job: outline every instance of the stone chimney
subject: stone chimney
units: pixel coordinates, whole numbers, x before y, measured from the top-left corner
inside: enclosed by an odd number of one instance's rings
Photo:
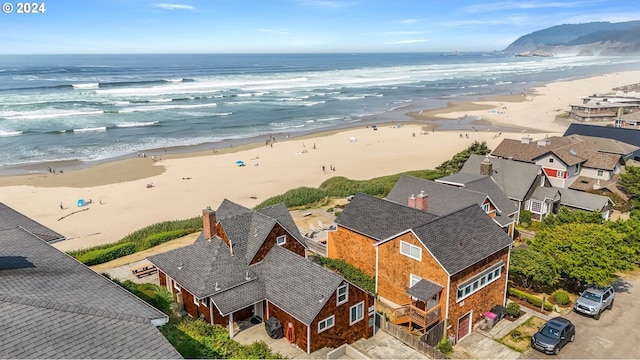
[[[408,199],[408,207],[413,208],[417,207],[416,206],[416,199],[415,194],[411,194],[411,195]]]
[[[492,169],[492,164],[487,155],[484,160],[480,163],[480,174],[483,175],[491,176],[493,172]]]
[[[216,223],[217,223],[215,210],[212,210],[211,207],[208,207],[202,211],[203,229],[203,234],[205,239],[209,239],[212,237],[217,235],[217,230]]]
[[[415,208],[419,209],[426,212],[428,211],[428,195],[423,191],[421,191],[419,195],[416,198]]]

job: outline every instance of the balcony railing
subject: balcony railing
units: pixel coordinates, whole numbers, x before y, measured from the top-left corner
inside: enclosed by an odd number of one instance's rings
[[[410,304],[405,304],[398,308],[394,309],[394,324],[411,323],[426,328],[435,323],[441,321],[441,307],[437,306],[428,310],[423,310]]]

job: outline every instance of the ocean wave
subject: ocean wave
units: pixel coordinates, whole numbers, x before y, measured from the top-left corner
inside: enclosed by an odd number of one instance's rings
[[[20,131],[0,131],[0,137],[8,137],[21,135],[24,132]]]
[[[77,89],[98,89],[100,84],[98,83],[82,83],[80,84],[71,84],[72,88]]]
[[[76,132],[87,132],[102,131],[106,131],[107,129],[106,125],[101,127],[82,128],[73,129],[71,130],[75,133]]]
[[[159,122],[159,121],[154,121],[150,122],[129,122],[117,124],[115,126],[119,128],[141,127],[152,126],[160,123]]]
[[[5,113],[0,115],[1,116],[7,119],[14,120],[22,120],[31,119],[35,120],[40,119],[50,119],[62,117],[73,116],[84,116],[104,114],[102,110],[94,110],[92,111],[70,111],[48,112],[44,112],[36,111],[20,113],[20,112],[14,115]]]
[[[161,111],[175,109],[191,109],[202,108],[215,107],[218,105],[215,103],[208,104],[204,104],[184,105],[169,105],[147,106],[142,106],[126,108],[119,110],[119,113],[127,113],[142,112]]]
[[[353,100],[364,99],[365,97],[365,95],[356,95],[352,96],[334,96],[333,98],[337,100]]]

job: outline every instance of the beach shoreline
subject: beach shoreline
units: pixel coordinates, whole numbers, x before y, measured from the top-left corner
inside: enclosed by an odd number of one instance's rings
[[[399,116],[397,121],[361,123],[354,127],[328,130],[279,138],[267,145],[263,139],[230,147],[211,148],[188,152],[191,148],[156,154],[152,151],[144,155],[105,162],[77,170],[49,173],[45,167],[29,174],[0,176],[0,199],[9,206],[67,237],[65,241],[54,244],[60,250],[70,250],[117,241],[133,231],[158,222],[199,216],[202,209],[208,206],[217,207],[225,197],[248,207],[253,207],[270,197],[301,186],[316,187],[334,175],[361,180],[413,170],[432,169],[476,141],[485,141],[492,150],[505,138],[520,138],[523,133],[552,136],[562,135],[568,124],[556,121],[556,116],[564,111],[581,96],[608,92],[617,86],[640,82],[640,72],[636,71],[551,83],[528,90],[526,95],[504,95],[454,103],[448,108],[405,112],[407,121]],[[81,199],[89,203],[80,213],[76,203]],[[243,161],[244,166],[238,166],[236,161]]]

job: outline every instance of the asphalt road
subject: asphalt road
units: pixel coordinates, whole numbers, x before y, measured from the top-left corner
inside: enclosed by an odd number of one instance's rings
[[[616,296],[613,309],[603,312],[599,321],[572,311],[565,316],[576,325],[576,340],[572,343],[568,343],[556,358],[566,359],[640,359],[640,275],[627,280],[616,285]],[[527,350],[520,358],[530,358],[543,359],[556,357],[544,354],[532,349]]]

